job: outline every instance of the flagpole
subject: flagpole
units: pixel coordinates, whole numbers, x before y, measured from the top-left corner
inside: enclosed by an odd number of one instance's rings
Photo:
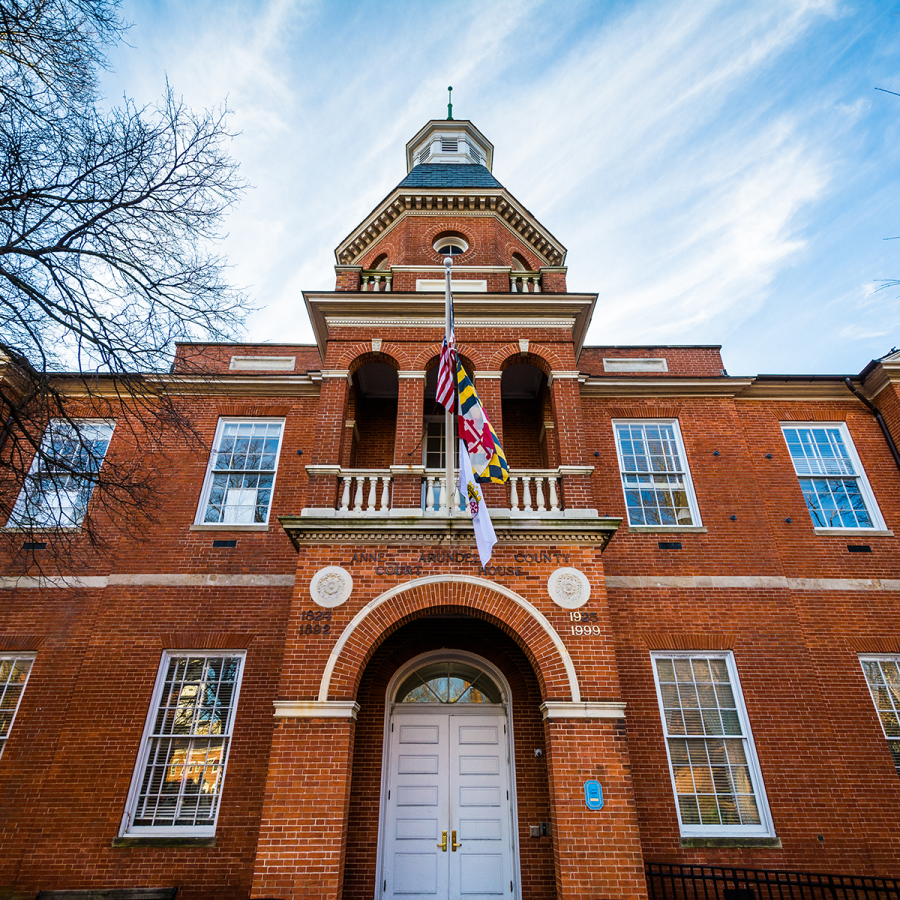
[[[454,426],[454,421],[455,402],[453,411],[445,410],[445,477],[448,515],[452,515],[454,506],[455,484],[453,466],[455,445]],[[450,316],[452,299],[451,298],[451,281],[452,257],[448,256],[444,258],[445,274],[445,337],[449,345],[451,338],[451,329]],[[455,366],[451,374],[454,382],[456,382]],[[457,392],[454,386],[454,397]]]

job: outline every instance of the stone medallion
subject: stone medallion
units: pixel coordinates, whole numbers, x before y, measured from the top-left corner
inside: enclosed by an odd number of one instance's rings
[[[548,578],[548,591],[551,598],[561,608],[569,610],[577,609],[587,603],[590,597],[590,583],[587,578],[580,570],[570,567],[563,567],[554,571]]]
[[[310,592],[313,602],[322,607],[329,608],[338,607],[348,600],[352,591],[353,583],[352,577],[348,571],[338,566],[329,566],[319,570],[312,578],[310,584]]]

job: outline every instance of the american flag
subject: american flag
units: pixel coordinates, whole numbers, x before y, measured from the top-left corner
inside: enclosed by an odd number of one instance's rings
[[[456,380],[455,365],[455,351],[444,337],[439,360],[436,396],[438,402],[451,412],[455,409]]]

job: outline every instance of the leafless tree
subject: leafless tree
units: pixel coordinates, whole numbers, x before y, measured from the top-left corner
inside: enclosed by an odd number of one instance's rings
[[[247,309],[244,296],[227,285],[224,260],[212,249],[220,237],[223,218],[244,189],[228,150],[227,108],[191,113],[168,86],[158,105],[140,109],[127,99],[109,112],[101,109],[96,76],[111,45],[122,38],[124,27],[116,0],[0,0],[0,482],[0,526],[10,520],[25,531],[44,530],[53,523],[24,509],[22,491],[62,491],[63,497],[45,508],[71,508],[73,492],[92,493],[91,509],[107,507],[111,517],[130,523],[151,513],[157,481],[141,460],[156,451],[156,460],[173,432],[191,439],[191,425],[178,399],[155,373],[167,369],[174,341],[232,338]],[[82,418],[115,417],[118,440],[126,427],[136,453],[103,460],[100,445],[79,426]],[[101,538],[88,517],[80,527],[95,545]],[[46,430],[55,421],[56,437]]]

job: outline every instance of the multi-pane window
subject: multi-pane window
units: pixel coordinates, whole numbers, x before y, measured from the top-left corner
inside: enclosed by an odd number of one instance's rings
[[[283,429],[283,420],[235,420],[221,419],[219,424],[204,488],[198,524],[265,524],[268,520]]]
[[[0,757],[3,752],[15,719],[19,704],[34,660],[32,656],[21,656],[0,656]]]
[[[199,834],[212,834],[216,823],[238,698],[244,654],[234,653],[185,653],[164,654],[130,797],[123,831],[130,833],[182,833],[186,827]]]
[[[676,803],[682,834],[771,834],[771,827],[752,739],[731,654],[653,654],[653,663]]]
[[[860,660],[875,707],[897,771],[900,776],[900,669],[897,658],[885,657],[861,657]]]
[[[35,456],[9,521],[9,525],[23,527],[77,527],[82,523],[113,432],[114,423],[101,420],[51,420],[43,436],[40,450]]]
[[[814,526],[825,528],[883,528],[875,501],[844,423],[826,424],[791,424],[781,425],[788,447]]]
[[[635,421],[614,423],[618,457],[630,526],[686,526],[699,525],[699,517],[677,420],[667,421]]]

